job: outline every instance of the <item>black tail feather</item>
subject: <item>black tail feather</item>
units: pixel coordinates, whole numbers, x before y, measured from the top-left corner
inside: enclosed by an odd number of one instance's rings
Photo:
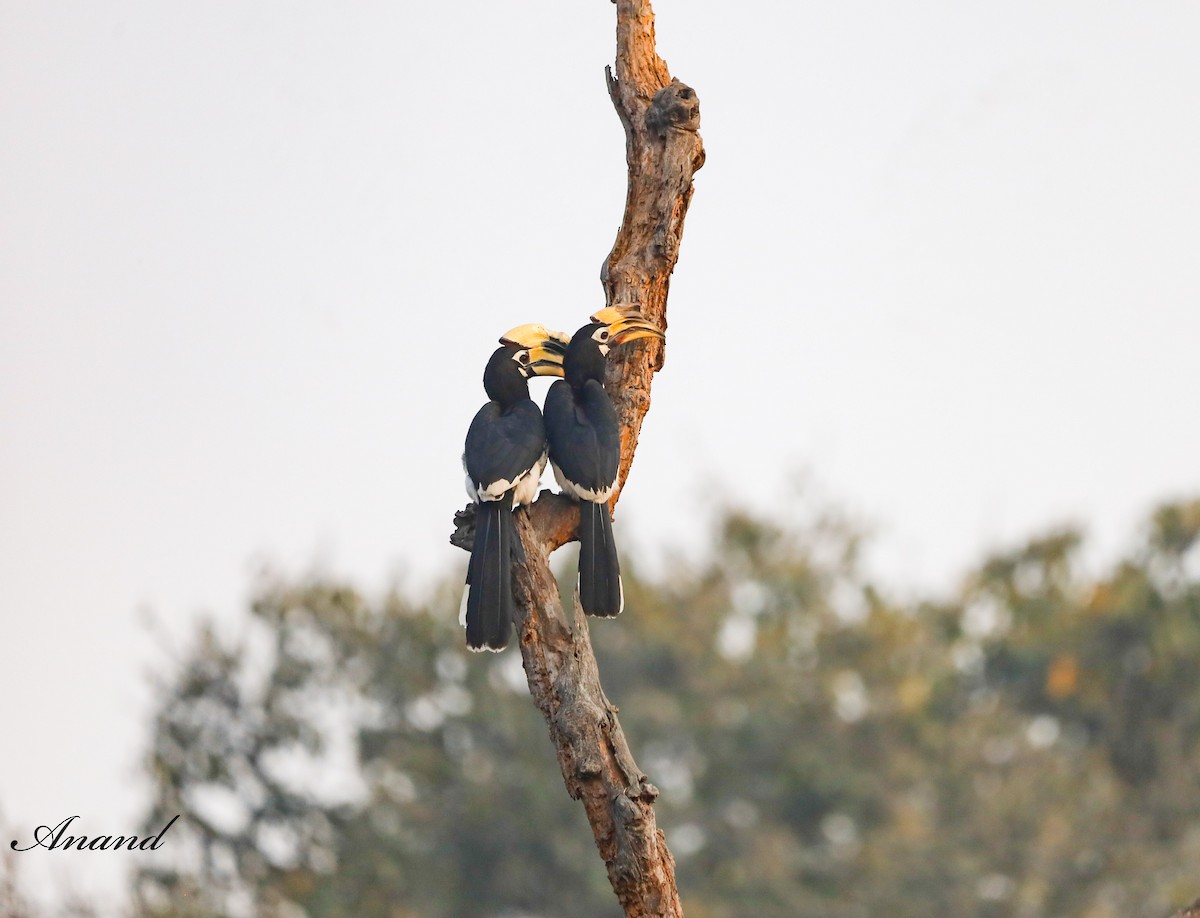
[[[623,595],[617,551],[613,537],[611,520],[607,504],[581,501],[579,532],[580,549],[579,562],[579,586],[580,604],[586,614],[608,618],[616,615],[623,609]]]
[[[485,501],[477,504],[475,538],[468,569],[465,605],[466,641],[472,650],[502,650],[510,640],[515,603],[512,592],[511,571],[511,552],[515,534],[511,510],[512,497],[511,492],[498,501]]]

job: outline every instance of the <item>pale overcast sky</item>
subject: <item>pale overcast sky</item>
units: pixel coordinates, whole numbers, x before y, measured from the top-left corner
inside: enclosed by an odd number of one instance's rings
[[[134,830],[145,796],[137,765],[147,737],[147,669],[161,664],[138,610],[151,609],[178,646],[200,610],[236,623],[259,562],[300,573],[315,564],[375,591],[395,577],[418,588],[466,565],[448,543],[451,513],[463,503],[459,457],[466,424],[483,399],[479,374],[499,332],[526,320],[574,330],[602,301],[598,275],[624,205],[623,135],[604,88],[603,66],[613,59],[614,8],[604,0],[571,3],[45,2],[0,1],[0,827],[23,833],[74,814],[90,833]],[[626,545],[693,547],[714,502],[694,495],[719,483],[726,499],[764,507],[803,468],[823,493],[878,529],[873,567],[898,588],[947,589],[979,553],[1067,519],[1091,527],[1101,558],[1122,548],[1153,501],[1200,491],[1200,54],[1200,6],[1193,2],[813,3],[658,0],[659,47],[674,74],[698,90],[708,163],[699,176],[671,292],[668,355],[617,526]],[[21,855],[25,875],[43,892],[68,882],[92,895],[116,893],[118,858]]]

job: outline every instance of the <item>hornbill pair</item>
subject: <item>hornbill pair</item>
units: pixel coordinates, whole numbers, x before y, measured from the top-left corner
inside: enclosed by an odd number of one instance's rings
[[[502,336],[484,371],[483,382],[490,401],[479,410],[468,429],[463,458],[468,495],[477,503],[475,536],[461,609],[469,649],[501,651],[509,641],[515,608],[511,579],[511,560],[522,553],[511,511],[533,501],[548,457],[562,492],[581,502],[578,588],[580,605],[588,615],[615,616],[623,607],[623,590],[607,504],[615,487],[620,455],[620,424],[603,384],[606,357],[612,347],[645,337],[663,338],[663,332],[636,312],[609,307],[592,317],[573,337],[535,325],[518,326]],[[550,387],[541,413],[529,396],[528,378],[544,375],[562,377]]]

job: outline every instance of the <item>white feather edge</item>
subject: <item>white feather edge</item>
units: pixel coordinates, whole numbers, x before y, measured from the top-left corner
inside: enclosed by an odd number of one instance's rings
[[[591,490],[578,486],[565,477],[556,463],[550,462],[554,476],[561,490],[569,496],[577,500],[584,500],[595,503],[606,503],[611,497],[615,489],[615,482],[611,483],[605,488],[597,490]]]
[[[618,581],[620,597],[620,603],[617,612],[613,617],[622,613],[624,609],[625,603],[623,584],[623,577],[619,576]],[[576,605],[581,608],[580,593],[580,575],[577,571],[576,587],[574,593],[574,600]]]
[[[467,584],[464,590],[462,600],[460,604],[459,623],[465,630],[466,626],[466,613],[471,586]],[[477,647],[473,647],[468,644],[467,649],[473,653],[488,652],[499,653],[508,647],[496,648],[485,646]]]
[[[501,500],[511,489],[514,507],[530,504],[537,495],[541,478],[547,463],[547,455],[544,450],[536,463],[528,469],[511,480],[502,479],[484,485],[473,480],[468,472],[465,477],[465,487],[469,498],[476,502]],[[466,471],[465,452],[463,458],[464,473]]]

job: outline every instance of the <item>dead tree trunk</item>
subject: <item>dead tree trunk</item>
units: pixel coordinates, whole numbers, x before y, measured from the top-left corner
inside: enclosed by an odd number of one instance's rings
[[[583,803],[612,886],[629,918],[682,918],[674,872],[674,860],[656,823],[653,802],[659,793],[634,762],[612,705],[601,687],[586,620],[577,603],[569,623],[548,561],[552,551],[574,538],[580,514],[575,503],[545,491],[527,512],[518,512],[518,529],[527,558],[514,572],[514,593],[526,616],[520,628],[521,652],[530,690],[548,725],[569,794]],[[667,292],[692,191],[692,176],[703,164],[698,101],[692,89],[671,77],[655,48],[654,15],[648,0],[617,0],[617,42],[615,74],[607,68],[609,93],[625,130],[629,186],[622,226],[601,271],[607,306],[636,305],[645,316],[665,329]],[[610,358],[605,382],[622,424],[621,461],[613,507],[629,472],[642,422],[649,405],[652,376],[663,364],[663,344],[651,341]],[[458,514],[454,544],[471,549],[473,511]]]

